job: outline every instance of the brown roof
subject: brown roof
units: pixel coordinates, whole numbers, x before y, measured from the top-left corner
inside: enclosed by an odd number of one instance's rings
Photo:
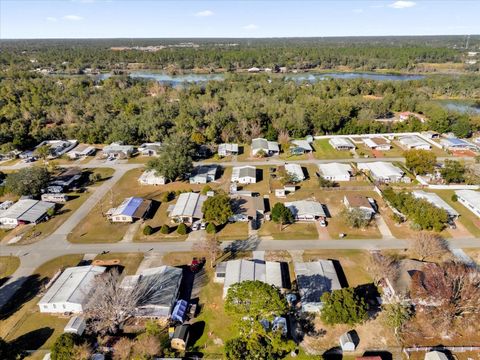
[[[357,195],[345,195],[345,197],[350,207],[365,207],[370,208],[372,207],[370,203],[367,198],[368,197]]]
[[[381,137],[375,137],[371,138],[371,141],[375,143],[378,146],[388,144],[387,140]]]
[[[152,200],[143,200],[139,207],[136,210],[132,216],[134,218],[143,218],[147,212],[149,210],[152,203]]]

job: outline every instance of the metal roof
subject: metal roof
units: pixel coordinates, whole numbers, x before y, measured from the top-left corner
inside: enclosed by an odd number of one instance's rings
[[[238,144],[234,143],[223,143],[219,145],[219,151],[232,152],[238,152]]]
[[[310,144],[307,140],[292,140],[291,143],[301,148],[305,151],[313,151],[313,150]]]
[[[232,172],[232,177],[241,178],[245,177],[249,177],[256,178],[256,167],[252,166],[242,166],[238,167],[233,167]]]
[[[333,178],[337,177],[350,176],[352,172],[352,168],[349,164],[335,163],[329,163],[325,164],[320,164],[318,165],[321,175],[325,177]]]
[[[137,197],[129,197],[124,200],[119,207],[116,208],[113,213],[112,216],[124,215],[125,216],[133,216],[142,203],[144,199]]]
[[[405,136],[400,138],[399,137],[399,142],[404,145],[406,146],[413,147],[423,146],[427,145],[430,147],[432,146],[426,141],[417,136]]]
[[[202,165],[194,168],[192,176],[189,178],[204,178],[208,179],[211,178],[215,178],[216,174],[218,170],[218,166],[216,165]]]
[[[259,150],[261,149],[267,152],[269,151],[273,151],[278,152],[279,150],[279,146],[277,142],[273,141],[269,141],[263,138],[257,138],[252,140],[252,150]]]
[[[21,199],[4,211],[1,215],[2,219],[3,218],[17,219],[29,209],[35,205],[38,201],[37,200],[29,199]]]
[[[372,162],[368,163],[359,163],[358,165],[359,169],[366,170],[370,171],[374,177],[383,178],[387,177],[396,176],[400,177],[404,175],[404,172],[400,169],[392,164],[388,162]]]
[[[170,215],[171,217],[184,216],[199,218],[203,218],[202,206],[207,197],[198,193],[188,192],[190,193],[182,193],[178,198],[177,202],[174,207]]]
[[[299,200],[301,201],[287,202],[286,201],[285,206],[290,209],[292,213],[295,217],[299,217],[303,215],[312,215],[317,216],[326,217],[324,209],[321,203],[315,201],[307,200]]]
[[[479,212],[480,210],[480,192],[471,190],[458,190],[454,193],[464,201],[471,205],[473,208],[478,209]]]
[[[455,147],[455,146],[466,147],[473,147],[474,145],[462,139],[456,138],[445,138],[440,141],[442,145],[446,146],[450,146]]]
[[[345,138],[334,137],[329,139],[329,141],[332,146],[337,147],[346,147],[355,148],[355,146],[349,139]]]
[[[320,303],[320,299],[323,293],[341,289],[341,286],[333,262],[329,260],[318,260],[320,261],[308,262],[294,262],[294,270],[296,275],[297,283],[302,303],[306,303],[310,302],[315,303]]]
[[[435,193],[426,192],[421,190],[417,190],[419,191],[413,191],[412,194],[417,198],[424,199],[438,208],[440,208],[446,210],[449,216],[455,216],[453,217],[459,216],[459,213],[454,209],[447,203],[438,195]]]
[[[36,223],[37,222],[44,217],[47,211],[55,207],[54,203],[42,201],[38,201],[30,208],[18,218],[18,220],[32,223]]]
[[[45,294],[39,302],[39,304],[56,303],[65,303],[65,302],[81,304],[85,302],[86,298],[93,287],[95,276],[103,273],[106,269],[105,267],[97,266],[80,266],[78,267],[71,267],[64,270],[63,272]]]
[[[285,165],[285,171],[291,174],[295,177],[297,181],[303,181],[305,178],[302,168],[299,164],[290,163],[286,164]]]

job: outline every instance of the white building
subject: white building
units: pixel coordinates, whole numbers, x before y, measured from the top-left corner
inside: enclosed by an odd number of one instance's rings
[[[382,137],[370,137],[368,138],[364,138],[362,139],[365,145],[371,149],[373,150],[386,151],[391,149],[392,147],[389,141]]]
[[[127,158],[131,156],[135,151],[135,147],[131,145],[124,145],[118,142],[115,142],[103,148],[103,152],[106,156],[110,157],[121,158]]]
[[[454,192],[457,196],[459,202],[478,217],[480,218],[480,192],[475,191],[471,190],[458,190]]]
[[[176,203],[171,210],[169,214],[169,217],[176,222],[181,222],[192,223],[197,220],[201,220],[203,218],[202,205],[207,200],[207,196],[196,193],[190,192],[180,194]]]
[[[365,216],[365,218],[370,219],[374,216],[376,212],[372,205],[367,197],[360,195],[344,195],[344,205],[349,209],[358,209],[362,211]]]
[[[236,182],[242,184],[247,184],[256,183],[257,180],[256,175],[256,167],[247,165],[248,166],[233,167],[232,171],[231,182]]]
[[[299,164],[289,163],[284,165],[285,171],[292,176],[295,180],[294,182],[300,182],[304,180],[305,180],[305,176],[301,166]]]
[[[83,312],[84,307],[88,301],[89,295],[94,290],[95,280],[96,276],[100,275],[105,272],[106,268],[99,266],[81,266],[66,268],[63,272],[47,291],[38,304],[41,313],[62,313],[66,312],[79,313]]]
[[[138,197],[130,197],[125,199],[118,207],[109,209],[106,214],[109,220],[115,223],[131,223],[139,219],[145,218],[149,211],[152,205],[152,201]]]
[[[337,150],[354,150],[356,147],[348,138],[334,137],[329,139],[329,142],[331,146]]]
[[[411,179],[400,169],[392,164],[388,162],[370,162],[368,163],[359,163],[357,167],[361,170],[369,172],[372,177],[376,181],[387,183],[394,182],[404,182],[408,183]]]
[[[430,351],[425,354],[424,360],[449,360],[449,359],[445,353],[438,351]]]
[[[292,140],[291,142],[294,146],[294,148],[301,149],[302,152],[303,150],[303,153],[308,153],[313,151],[313,149],[309,141],[305,140]]]
[[[235,284],[245,281],[260,281],[275,286],[280,289],[284,288],[281,263],[277,262],[258,260],[251,260],[239,259],[220,263],[217,265],[214,280],[215,282],[224,284],[223,293],[223,297],[226,297],[229,288]]]
[[[356,347],[351,335],[348,331],[340,336],[339,341],[342,351],[343,352],[354,352]]]
[[[158,154],[161,148],[161,143],[159,142],[153,142],[151,143],[145,143],[141,145],[138,149],[138,152],[143,156],[158,156]]]
[[[64,333],[72,333],[81,336],[83,333],[86,327],[86,320],[79,316],[72,316],[66,326],[64,328]]]
[[[19,201],[4,210],[0,210],[0,224],[2,227],[13,228],[21,224],[27,224],[31,223],[36,224],[45,219],[49,210],[55,208],[55,204],[51,202],[40,201],[32,199],[20,199]]]
[[[71,150],[67,153],[68,157],[73,160],[84,158],[86,157],[94,154],[96,150],[96,148],[92,146],[85,144],[80,144]]]
[[[292,213],[296,221],[314,221],[326,218],[326,214],[322,204],[318,202],[314,201],[306,200],[299,200],[301,201],[287,202],[284,204]]]
[[[218,155],[222,157],[224,157],[232,155],[238,155],[239,149],[238,144],[234,143],[223,143],[219,145],[218,150]]]
[[[156,171],[151,169],[152,170],[147,170],[143,172],[138,181],[142,185],[165,185],[166,181],[165,177],[157,175],[156,176]]]
[[[341,287],[335,267],[331,260],[318,260],[320,261],[308,262],[294,262],[294,272],[295,272],[302,310],[306,312],[320,312],[322,307],[321,297],[325,292],[329,292],[341,289]]]
[[[189,180],[190,184],[204,184],[215,181],[217,176],[218,166],[216,165],[204,165],[200,166],[197,166],[193,171],[192,176],[189,177]]]
[[[48,146],[50,155],[47,157],[51,159],[59,157],[63,155],[72,149],[78,144],[78,140],[46,140],[37,145],[36,148],[37,149],[42,146]]]
[[[431,148],[431,145],[426,141],[417,136],[405,136],[399,138],[399,142],[404,149],[428,150],[432,149]]]
[[[479,148],[477,146],[465,140],[456,138],[445,138],[440,140],[441,146],[449,150],[471,150],[475,151]]]
[[[263,138],[257,138],[252,140],[251,149],[252,156],[256,156],[261,150],[265,155],[269,156],[278,155],[280,151],[279,148],[278,142],[273,141],[269,141]]]
[[[448,214],[449,218],[454,219],[458,218],[459,214],[455,209],[454,209],[447,203],[438,195],[435,193],[426,192],[421,190],[417,190],[419,191],[413,191],[412,194],[415,198],[427,200],[430,203],[436,207],[445,210]]]
[[[318,166],[320,175],[325,179],[332,181],[349,181],[351,177],[353,172],[352,168],[349,164],[337,163],[329,163],[325,164],[319,164]]]

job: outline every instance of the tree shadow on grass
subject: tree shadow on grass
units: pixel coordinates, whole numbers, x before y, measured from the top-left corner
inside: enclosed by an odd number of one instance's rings
[[[17,348],[24,351],[29,350],[36,350],[42,347],[49,338],[50,338],[54,331],[54,329],[47,327],[42,327],[44,328],[37,329],[20,336],[11,342]]]
[[[48,278],[40,278],[38,274],[30,275],[26,279],[23,277],[18,279],[10,284],[5,285],[0,291],[0,320],[4,320],[17,311],[27,302],[36,296],[43,286],[48,280]],[[9,296],[12,294],[13,292],[13,296]]]

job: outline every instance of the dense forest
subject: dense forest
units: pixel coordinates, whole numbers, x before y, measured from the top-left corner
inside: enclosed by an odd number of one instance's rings
[[[480,129],[480,116],[451,113],[431,99],[441,98],[459,98],[480,99],[480,77],[473,75],[449,76],[433,75],[422,80],[400,81],[376,81],[361,79],[348,80],[330,79],[311,84],[288,81],[281,77],[270,78],[267,74],[228,74],[224,81],[210,81],[205,86],[193,85],[183,88],[172,88],[153,81],[131,79],[126,76],[117,76],[98,82],[87,76],[71,77],[46,76],[27,71],[10,69],[0,73],[0,143],[5,148],[26,148],[44,139],[57,138],[75,138],[82,142],[103,143],[120,140],[126,143],[137,144],[147,141],[161,141],[169,134],[203,134],[199,138],[207,142],[233,141],[248,142],[253,137],[263,135],[273,139],[279,132],[286,131],[293,137],[302,137],[309,134],[356,133],[375,133],[391,131],[409,131],[431,129],[443,133],[451,131],[462,137]],[[414,119],[401,123],[387,123],[375,121],[376,118],[386,117],[396,111],[413,111],[425,114],[429,121],[424,123]]]
[[[423,63],[458,63],[468,71],[478,71],[478,65],[464,65],[466,39],[462,36],[432,36],[428,37],[373,37],[351,38],[233,39],[112,39],[88,40],[0,40],[0,64],[3,68],[15,66],[26,70],[41,67],[49,67],[58,72],[78,73],[87,68],[103,71],[124,70],[129,68],[168,69],[178,71],[188,71],[193,69],[234,71],[255,66],[266,67],[285,66],[291,69],[305,70],[314,68],[319,69],[334,69],[344,67],[354,70],[371,71],[379,69],[386,69],[394,71],[408,71],[414,69],[416,65]],[[469,40],[469,49],[474,51],[480,47],[480,36],[471,36]],[[160,51],[140,51],[129,48],[140,46],[163,46]],[[127,50],[115,51],[110,48],[129,47]]]

